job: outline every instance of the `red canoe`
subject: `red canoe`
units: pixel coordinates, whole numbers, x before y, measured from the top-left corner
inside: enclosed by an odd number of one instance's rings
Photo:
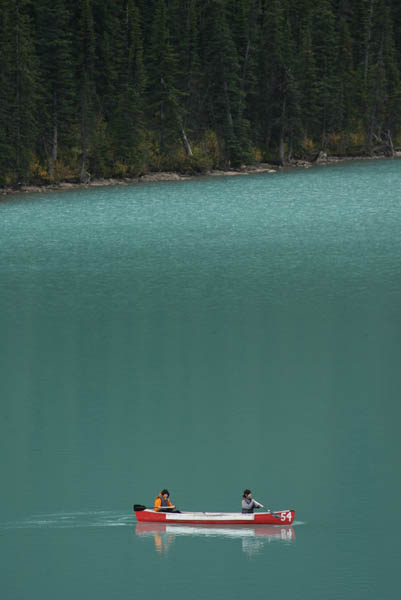
[[[262,512],[251,514],[216,512],[186,512],[176,513],[158,512],[152,509],[147,509],[135,511],[138,522],[170,523],[193,524],[214,524],[237,525],[290,525],[294,522],[295,510],[287,510],[275,511],[274,513]]]

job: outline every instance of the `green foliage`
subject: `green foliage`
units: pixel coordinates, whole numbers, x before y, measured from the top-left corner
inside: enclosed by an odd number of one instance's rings
[[[39,93],[41,112],[36,149],[39,156],[48,161],[51,180],[57,177],[56,168],[60,146],[67,147],[74,141],[69,131],[74,121],[74,104],[75,98],[74,75],[74,68],[72,52],[72,35],[70,29],[72,15],[65,0],[37,0],[33,5],[33,11],[36,35],[36,48],[39,61]]]
[[[80,137],[81,155],[80,178],[82,182],[87,181],[90,176],[88,169],[90,143],[95,121],[96,94],[95,79],[95,64],[96,50],[92,0],[80,0],[78,4],[78,23],[76,43],[77,54],[76,58],[77,62],[78,102],[78,113],[80,116]]]
[[[149,84],[147,92],[149,117],[154,129],[158,132],[160,152],[167,151],[179,134],[181,114],[180,91],[177,86],[178,70],[177,57],[170,40],[167,18],[167,11],[165,0],[158,0],[154,17],[149,54],[148,70]]]
[[[30,167],[34,154],[34,146],[38,128],[37,116],[38,112],[37,58],[33,41],[32,33],[33,29],[29,12],[29,0],[3,0],[0,6],[0,45],[2,49],[0,56],[1,89],[0,96],[0,134],[3,140],[0,144],[0,172],[3,177],[8,176],[19,182],[30,176]]]
[[[0,0],[0,184],[80,178],[83,182],[93,177],[134,176],[150,170],[171,169],[190,174],[218,167],[235,167],[261,158],[284,162],[323,150],[341,154],[392,152],[401,139],[401,7],[397,0],[296,0],[87,0]]]
[[[124,9],[124,18],[121,24],[121,58],[119,66],[114,108],[111,112],[110,119],[111,133],[113,140],[113,156],[119,164],[125,165],[125,171],[131,174],[143,168],[143,151],[141,146],[143,138],[144,106],[143,96],[146,84],[146,77],[143,59],[143,46],[140,25],[140,18],[139,11],[132,0],[127,0]]]

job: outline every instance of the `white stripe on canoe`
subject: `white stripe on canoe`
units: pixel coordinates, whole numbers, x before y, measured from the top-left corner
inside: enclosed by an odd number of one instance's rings
[[[255,515],[253,514],[229,513],[212,513],[206,512],[202,513],[198,512],[187,512],[185,513],[166,513],[166,520],[172,520],[176,521],[183,520],[190,520],[203,521],[207,520],[212,521],[226,521],[230,520],[243,521],[254,521]]]

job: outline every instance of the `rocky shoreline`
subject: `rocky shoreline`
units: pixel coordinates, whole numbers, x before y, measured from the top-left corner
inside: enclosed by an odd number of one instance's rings
[[[284,166],[280,166],[266,163],[259,163],[255,165],[244,165],[237,169],[223,170],[210,170],[203,173],[187,175],[174,172],[159,172],[149,173],[136,178],[118,178],[95,179],[85,183],[77,182],[70,182],[66,181],[57,183],[41,185],[25,185],[0,188],[0,195],[4,195],[27,193],[43,193],[59,191],[101,187],[121,185],[131,185],[133,184],[172,181],[186,181],[197,178],[206,177],[243,176],[254,174],[261,174],[268,173],[273,174],[284,169],[304,168],[308,168],[341,162],[360,160],[374,160],[391,158],[385,155],[365,156],[349,156],[345,157],[329,156],[325,152],[320,152],[313,161],[307,160],[294,160]],[[394,154],[394,157],[401,157],[401,150],[397,150]]]

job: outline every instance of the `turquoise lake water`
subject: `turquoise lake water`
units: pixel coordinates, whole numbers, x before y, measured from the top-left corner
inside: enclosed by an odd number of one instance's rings
[[[265,175],[195,179],[189,182],[150,184],[9,197],[0,203],[0,441],[2,481],[0,531],[1,589],[4,600],[41,600],[157,598],[184,600],[251,598],[289,600],[394,600],[399,598],[401,461],[401,160],[365,161]],[[163,486],[181,510],[239,511],[242,490],[250,486],[257,500],[274,509],[297,509],[293,527],[142,527],[132,514],[132,503],[150,504]]]

